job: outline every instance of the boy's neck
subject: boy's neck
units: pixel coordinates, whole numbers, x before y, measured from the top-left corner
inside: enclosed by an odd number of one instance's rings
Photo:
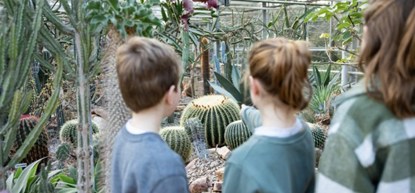
[[[158,133],[160,129],[160,125],[163,118],[163,113],[159,111],[161,110],[158,108],[152,108],[137,112],[139,113],[134,113],[132,114],[132,118],[130,122],[131,125],[133,130],[138,130],[146,132],[153,132]]]
[[[262,118],[262,122],[264,127],[268,127],[287,128],[291,128],[296,122],[296,111],[288,107],[280,107],[273,105],[264,105],[263,107],[258,110],[260,111]]]

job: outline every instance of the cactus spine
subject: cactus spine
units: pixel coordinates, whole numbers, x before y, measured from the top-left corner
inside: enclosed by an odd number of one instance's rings
[[[48,136],[46,131],[43,127],[42,131],[39,136],[34,145],[29,151],[25,158],[21,161],[24,163],[30,164],[31,163],[42,158],[48,157],[49,156],[48,145]],[[38,118],[33,116],[26,116],[28,117],[21,118],[19,122],[19,127],[16,134],[16,138],[14,142],[14,146],[13,146],[12,151],[20,148],[32,130],[36,125],[38,122]],[[48,159],[43,159],[42,162],[46,163]]]
[[[209,95],[198,98],[192,101],[184,108],[180,123],[182,126],[189,119],[193,117],[197,117],[204,125],[204,130],[206,141],[209,147],[221,146],[225,145],[224,136],[225,129],[228,124],[232,122],[240,119],[239,112],[239,106],[233,101],[227,97],[220,95]]]
[[[59,137],[62,142],[71,144],[75,148],[76,148],[77,142],[77,132],[78,120],[76,119],[68,121],[61,127],[61,128]],[[97,133],[98,132],[98,128],[96,124],[94,122],[90,122],[93,124],[91,124],[93,132],[93,133]]]
[[[315,147],[321,149],[325,148],[324,147],[325,141],[327,137],[324,131],[320,127],[315,124],[309,123],[307,123],[312,133],[313,138]]]
[[[181,156],[184,162],[186,162],[189,160],[191,153],[191,142],[189,137],[183,127],[177,126],[170,126],[172,127],[167,127],[163,128],[160,132],[160,135],[165,142],[170,146],[170,148]]]
[[[248,139],[252,134],[251,132],[243,122],[242,120],[239,120],[231,123],[226,127],[224,136],[225,138],[225,142],[227,145],[231,150],[236,148],[243,143],[248,140]]]

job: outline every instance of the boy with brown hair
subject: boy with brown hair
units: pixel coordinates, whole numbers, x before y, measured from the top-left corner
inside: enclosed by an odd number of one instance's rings
[[[112,159],[112,176],[111,185],[113,193],[189,193],[186,174],[183,162],[178,154],[173,152],[158,134],[162,119],[172,113],[176,107],[180,98],[180,93],[178,87],[179,75],[181,71],[179,59],[172,48],[154,39],[134,37],[118,48],[117,53],[117,71],[121,93],[126,104],[132,111],[132,117],[119,132],[114,143]]]

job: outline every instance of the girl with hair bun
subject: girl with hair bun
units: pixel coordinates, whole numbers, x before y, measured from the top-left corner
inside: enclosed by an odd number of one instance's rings
[[[328,139],[320,161],[318,178],[316,190],[317,193],[387,193],[391,192],[408,193],[415,193],[415,0],[371,0],[364,16],[365,20],[363,39],[359,62],[361,68],[364,72],[364,80],[355,87],[338,98],[336,102],[338,107],[330,127]]]
[[[262,126],[257,127],[250,139],[233,151],[225,166],[224,181],[222,192],[227,193],[306,193],[314,191],[315,172],[314,165],[314,145],[311,133],[306,124],[295,115],[308,105],[310,95],[304,91],[311,88],[308,80],[307,71],[311,61],[311,55],[306,42],[288,40],[283,38],[265,39],[253,45],[249,55],[249,79],[251,99],[260,112]],[[241,112],[243,118],[250,115],[253,107],[244,107]]]

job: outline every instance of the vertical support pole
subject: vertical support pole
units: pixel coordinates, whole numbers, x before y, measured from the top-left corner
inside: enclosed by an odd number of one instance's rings
[[[265,39],[268,37],[268,33],[266,29],[266,26],[268,22],[267,11],[268,10],[264,9],[262,11],[263,21],[263,25],[264,23],[262,34],[262,38]],[[262,7],[264,8],[268,7],[267,6],[266,2],[262,2]]]
[[[341,87],[344,88],[349,82],[349,73],[348,75],[349,67],[346,65],[342,65],[341,72]],[[347,56],[346,52],[344,51],[342,51],[342,59],[346,58]]]

